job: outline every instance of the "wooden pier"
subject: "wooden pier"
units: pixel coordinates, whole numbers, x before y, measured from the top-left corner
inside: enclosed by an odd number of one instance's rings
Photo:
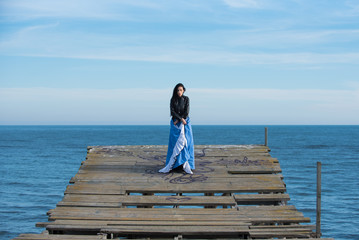
[[[88,153],[77,174],[72,178],[63,198],[54,209],[48,211],[49,221],[37,223],[37,227],[47,228],[42,234],[21,234],[15,240],[26,239],[109,239],[116,238],[147,239],[264,239],[300,239],[304,240],[315,239],[314,225],[308,225],[310,219],[306,217],[292,205],[286,205],[289,199],[278,160],[270,156],[268,147],[261,145],[197,145],[195,148],[196,168],[193,175],[186,174],[180,169],[167,174],[157,172],[163,167],[166,157],[167,146],[104,146],[88,147]]]

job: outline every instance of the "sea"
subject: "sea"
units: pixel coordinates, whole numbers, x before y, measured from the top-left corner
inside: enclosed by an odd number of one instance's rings
[[[44,229],[35,227],[35,223],[47,221],[47,211],[56,207],[57,202],[61,200],[69,181],[77,172],[87,153],[87,146],[106,145],[164,145],[168,144],[169,126],[85,126],[0,126],[0,239],[11,239],[22,233],[41,233]],[[338,240],[359,240],[359,125],[350,126],[302,125],[284,125],[262,126],[256,125],[230,126],[212,125],[214,126],[192,125],[195,144],[264,144],[265,127],[268,127],[268,145],[271,150],[271,156],[279,160],[288,192],[291,198],[289,204],[293,205],[315,224],[316,216],[316,170],[317,162],[322,162],[322,205],[321,226],[323,237],[332,237]]]

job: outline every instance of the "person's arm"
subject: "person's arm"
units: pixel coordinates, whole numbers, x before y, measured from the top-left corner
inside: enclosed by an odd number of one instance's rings
[[[186,119],[189,115],[190,105],[190,101],[188,97],[186,97],[186,101],[187,100],[185,104],[184,113],[184,118]]]
[[[176,119],[176,123],[181,120],[181,118],[176,112],[174,107],[174,103],[172,100],[170,104],[171,116],[174,117]]]
[[[189,114],[189,99],[187,96],[186,99],[184,110],[184,118],[180,119],[185,126],[187,124],[186,120]]]

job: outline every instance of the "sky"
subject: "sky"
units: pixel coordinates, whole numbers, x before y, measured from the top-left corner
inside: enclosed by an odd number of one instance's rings
[[[40,0],[0,0],[0,125],[69,125],[116,124],[164,125],[170,122],[169,101],[173,88],[180,81],[188,90],[184,93],[191,99],[190,115],[192,124],[203,125],[228,124],[233,125],[315,124],[342,125],[359,124],[359,0],[285,0],[114,0],[61,0],[56,1]]]

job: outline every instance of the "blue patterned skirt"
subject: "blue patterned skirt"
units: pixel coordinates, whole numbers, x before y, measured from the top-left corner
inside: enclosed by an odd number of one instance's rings
[[[190,119],[188,116],[186,120],[187,124],[185,126],[182,122],[178,122],[175,126],[172,118],[169,126],[171,126],[167,153],[166,162],[166,166],[158,172],[164,173],[168,172],[173,169],[182,165],[184,170],[188,173],[192,174],[191,169],[195,169],[194,152],[194,146],[192,130]]]

